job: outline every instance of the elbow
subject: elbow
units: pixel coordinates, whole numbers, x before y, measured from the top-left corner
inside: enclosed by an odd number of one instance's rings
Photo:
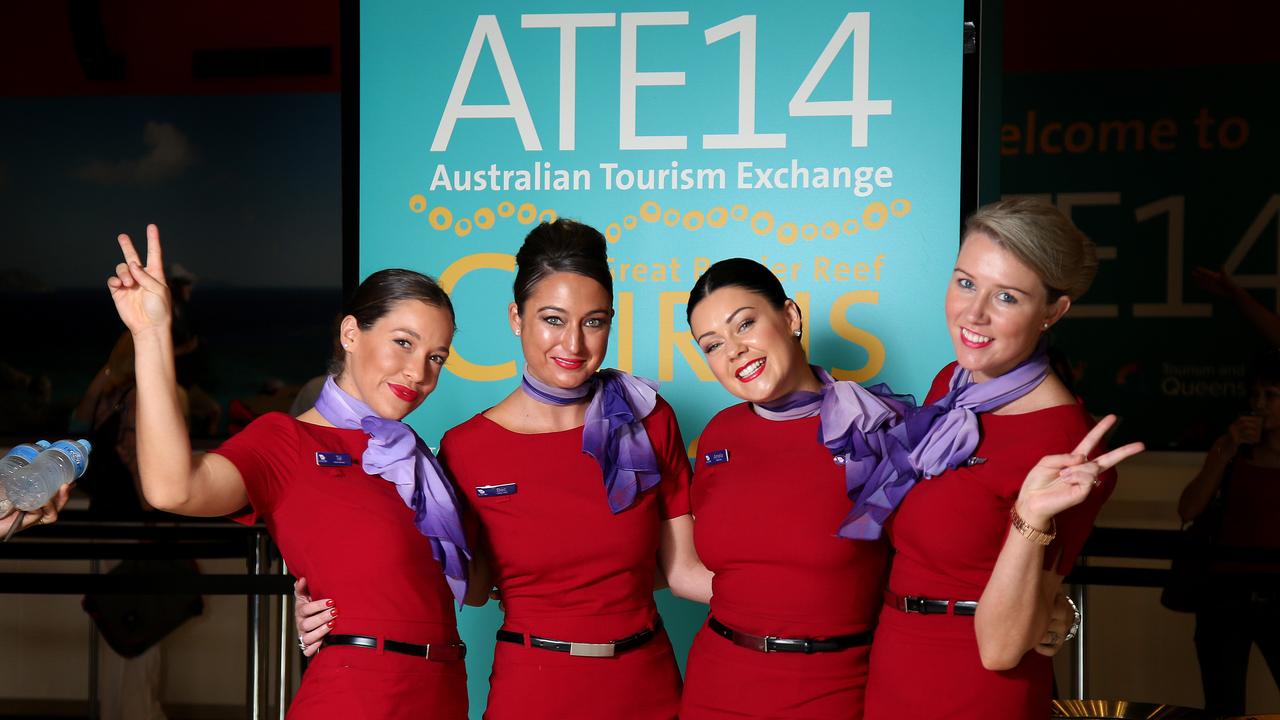
[[[1003,671],[1015,668],[1021,660],[1023,652],[1013,652],[1011,648],[983,646],[980,642],[979,647],[980,658],[984,669],[991,671]]]
[[[144,486],[142,494],[145,504],[154,509],[175,514],[183,514],[183,508],[189,500],[189,494],[175,491],[171,489],[164,489]]]

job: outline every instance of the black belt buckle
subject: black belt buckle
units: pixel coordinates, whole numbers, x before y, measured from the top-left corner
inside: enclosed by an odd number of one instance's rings
[[[902,610],[907,613],[928,614],[929,612],[927,600],[925,598],[917,596],[906,596],[901,598]]]

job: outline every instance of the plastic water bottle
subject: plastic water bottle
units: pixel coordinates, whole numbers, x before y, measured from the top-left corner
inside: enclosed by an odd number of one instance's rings
[[[49,442],[44,440],[39,440],[32,444],[21,444],[14,447],[0,460],[0,518],[8,515],[13,507],[12,501],[8,498],[6,489],[9,476],[18,469],[28,465],[44,450],[51,446]]]
[[[87,467],[91,445],[89,441],[83,439],[78,441],[61,440],[42,452],[28,465],[13,472],[8,478],[5,489],[9,498],[19,510],[30,511],[37,509],[49,501],[61,486],[80,478]]]

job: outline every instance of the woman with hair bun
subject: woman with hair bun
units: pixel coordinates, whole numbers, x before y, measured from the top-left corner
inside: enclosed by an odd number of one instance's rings
[[[1049,657],[1070,635],[1044,629],[1058,593],[1115,482],[1111,467],[1143,449],[1138,442],[1090,459],[1115,417],[1109,416],[1097,425],[1048,367],[1045,334],[1091,284],[1097,265],[1093,244],[1050,204],[1030,199],[1008,199],[981,208],[968,219],[946,297],[945,316],[957,359],[936,376],[919,419],[929,432],[948,435],[953,454],[924,460],[919,478],[904,476],[885,488],[893,513],[886,526],[895,554],[872,651],[866,710],[868,720],[911,717],[965,719],[1049,717],[1053,669]]]
[[[342,633],[324,639],[333,646],[309,667],[289,711],[290,718],[427,717],[462,720],[467,717],[466,673],[452,603],[465,597],[470,555],[453,490],[427,446],[401,421],[435,389],[455,331],[451,300],[431,278],[409,270],[384,270],[371,274],[353,294],[338,330],[341,347],[315,407],[294,419],[282,413],[264,414],[213,452],[193,455],[179,406],[170,326],[173,307],[165,280],[158,229],[149,225],[147,261],[145,267],[127,235],[118,237],[124,260],[107,282],[118,312],[133,337],[137,391],[137,462],[145,500],[158,509],[190,516],[233,515],[236,521],[251,523],[261,516],[293,572],[306,575],[316,589],[343,602]]]
[[[520,340],[525,365],[519,386],[503,400],[444,434],[440,456],[480,523],[479,539],[506,614],[497,636],[486,719],[596,720],[600,718],[662,720],[678,716],[681,691],[680,673],[652,595],[658,570],[677,595],[706,603],[711,579],[693,551],[688,492],[690,472],[685,445],[671,407],[655,392],[657,384],[616,370],[602,370],[614,309],[605,238],[595,229],[565,218],[534,227],[518,252],[513,301],[507,306],[510,329]]]

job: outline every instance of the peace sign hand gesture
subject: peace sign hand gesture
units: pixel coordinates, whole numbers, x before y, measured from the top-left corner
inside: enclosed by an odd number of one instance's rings
[[[147,262],[144,266],[128,235],[122,234],[117,237],[125,260],[116,266],[115,274],[108,279],[107,283],[119,315],[133,335],[160,329],[167,331],[171,320],[171,299],[164,275],[162,254],[158,229],[155,224],[147,225]]]
[[[1115,423],[1116,417],[1109,414],[1091,430],[1070,454],[1044,456],[1029,473],[1024,481],[1017,500],[1017,513],[1032,527],[1046,530],[1056,515],[1083,502],[1099,483],[1101,475],[1127,458],[1144,451],[1144,444],[1137,442],[1115,449],[1090,461],[1088,457]]]

